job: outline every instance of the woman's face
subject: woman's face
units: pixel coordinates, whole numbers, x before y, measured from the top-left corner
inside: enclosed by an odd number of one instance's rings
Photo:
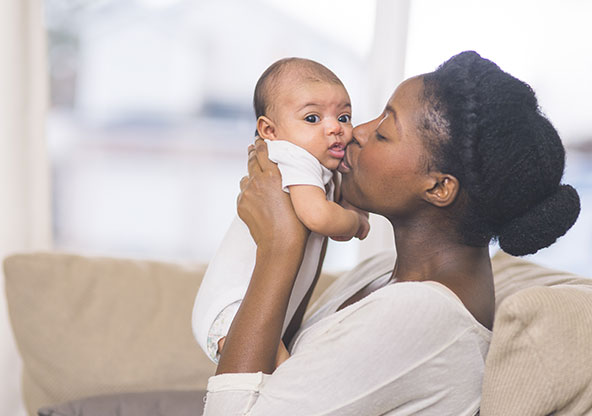
[[[354,139],[347,147],[345,156],[339,168],[342,175],[342,192],[345,199],[359,208],[388,217],[400,217],[415,212],[419,204],[423,203],[422,194],[431,187],[427,174],[428,159],[418,127],[423,111],[422,97],[423,93],[423,82],[420,76],[406,80],[401,83],[389,100],[383,113],[375,119],[356,127],[353,132]]]

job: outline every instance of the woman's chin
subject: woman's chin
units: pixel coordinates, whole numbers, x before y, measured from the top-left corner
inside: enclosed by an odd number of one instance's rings
[[[343,201],[355,207],[355,208],[362,209],[364,209],[359,206],[360,205],[358,201],[353,196],[351,192],[348,192],[348,187],[346,183],[345,183],[342,178],[341,189],[341,197],[342,201]]]

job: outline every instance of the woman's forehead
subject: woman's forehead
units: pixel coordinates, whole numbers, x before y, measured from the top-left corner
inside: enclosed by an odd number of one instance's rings
[[[388,103],[393,109],[398,110],[396,107],[405,104],[418,103],[421,96],[422,97],[424,85],[422,76],[415,76],[404,81],[398,86],[391,96]]]

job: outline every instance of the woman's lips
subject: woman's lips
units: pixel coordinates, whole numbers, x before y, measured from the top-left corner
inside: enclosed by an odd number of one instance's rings
[[[345,153],[343,158],[338,166],[338,171],[343,174],[348,173],[351,171],[351,167],[348,161],[348,155],[346,151],[343,153]]]

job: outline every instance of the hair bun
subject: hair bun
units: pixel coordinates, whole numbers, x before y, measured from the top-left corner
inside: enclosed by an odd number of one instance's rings
[[[512,255],[519,256],[536,253],[539,249],[547,247],[554,243],[558,238],[564,235],[575,222],[580,212],[580,200],[577,192],[571,185],[559,185],[557,191],[545,199],[521,216],[514,219],[501,228],[499,235],[499,244],[504,251]]]

